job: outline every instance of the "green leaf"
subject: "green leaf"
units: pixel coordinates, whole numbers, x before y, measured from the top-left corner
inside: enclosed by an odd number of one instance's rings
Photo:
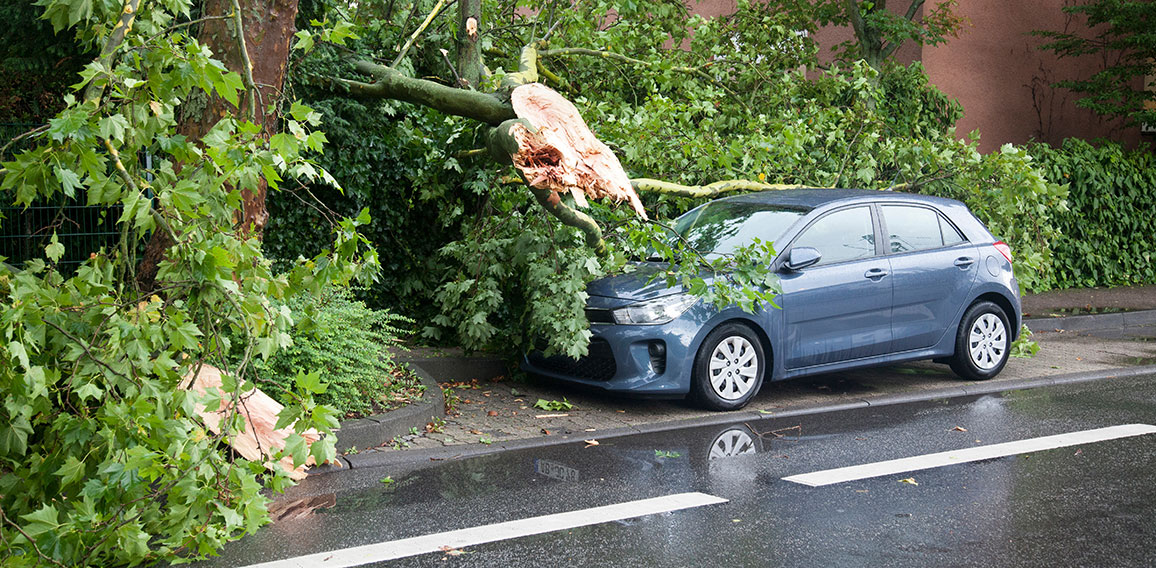
[[[311,117],[314,113],[313,109],[308,106],[297,101],[294,101],[291,105],[290,112],[290,116],[296,121],[300,123],[308,122]]]
[[[59,261],[64,254],[66,248],[59,241],[56,232],[54,231],[50,240],[50,242],[45,248],[46,257],[50,259],[54,263]]]
[[[20,518],[28,522],[23,527],[24,532],[33,537],[43,534],[57,531],[61,526],[58,520],[58,511],[53,505],[45,504],[35,511],[31,513],[20,515]]]
[[[90,399],[99,400],[103,395],[102,389],[93,383],[86,383],[74,389],[74,392],[81,402]]]
[[[58,166],[53,169],[55,174],[62,187],[62,191],[69,197],[75,196],[76,190],[82,187],[82,183],[78,174],[67,168]]]
[[[142,530],[140,523],[130,523],[119,527],[116,531],[118,547],[123,551],[131,558],[143,558],[147,556],[149,552],[149,534]]]
[[[293,433],[285,438],[285,453],[292,456],[294,468],[299,467],[304,464],[308,456],[308,449],[304,437],[297,433]]]
[[[62,485],[67,486],[77,482],[82,481],[85,477],[85,464],[72,455],[67,457],[65,464],[58,469],[54,474],[60,477]]]
[[[314,43],[312,34],[303,30],[296,32],[295,36],[298,41],[294,44],[293,49],[308,52],[313,49]]]
[[[321,394],[325,392],[328,386],[321,380],[320,373],[317,371],[306,373],[299,371],[295,379],[296,384],[299,389],[314,394]]]
[[[332,462],[336,457],[335,442],[335,438],[331,436],[314,442],[310,446],[310,454],[314,459],[316,463],[321,464]]]
[[[23,416],[17,416],[10,419],[9,425],[0,425],[0,455],[10,455],[23,456],[27,451],[27,439],[33,432],[32,426],[27,418]]]
[[[226,72],[219,75],[219,80],[213,83],[213,87],[220,96],[236,108],[239,102],[238,92],[244,89],[244,85],[243,80],[239,74],[234,72]]]
[[[102,138],[123,142],[125,130],[129,127],[128,123],[124,116],[120,114],[108,116],[101,119],[98,123],[98,132]]]
[[[7,347],[10,357],[18,361],[20,365],[26,369],[30,366],[30,360],[23,343],[16,341],[11,341]]]

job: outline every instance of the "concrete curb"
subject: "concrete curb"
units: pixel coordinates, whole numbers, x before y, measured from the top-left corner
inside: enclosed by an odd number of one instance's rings
[[[1086,331],[1112,329],[1123,329],[1135,327],[1156,325],[1156,310],[1141,310],[1139,311],[1057,317],[1059,318],[1035,318],[1025,319],[1024,323],[1034,332],[1048,332],[1054,329],[1061,329],[1067,331]]]
[[[423,357],[402,352],[395,355],[395,361],[408,363],[411,367],[420,368],[430,375],[437,377],[437,381],[444,382],[465,382],[473,379],[488,380],[499,376],[508,375],[509,371],[506,360],[499,357],[489,356],[429,356]]]
[[[1156,365],[1144,366],[1059,375],[1049,377],[970,383],[955,387],[856,399],[842,403],[808,406],[770,413],[743,411],[717,414],[676,421],[660,422],[597,432],[596,436],[600,441],[628,435],[652,433],[685,428],[728,424],[773,418],[778,419],[879,406],[990,394],[1007,391],[1120,378],[1156,373]],[[409,450],[402,452],[378,452],[347,456],[350,467],[354,469],[393,466],[431,461],[455,460],[512,450],[538,448],[582,442],[584,437],[580,435],[559,436],[509,440],[486,446],[466,445],[424,450]]]
[[[360,419],[349,420],[341,422],[337,435],[336,447],[338,452],[345,452],[352,448],[365,449],[380,446],[396,437],[408,434],[413,427],[421,430],[435,417],[444,416],[444,395],[436,380],[420,366],[411,364],[410,368],[418,377],[425,388],[421,401],[393,411]]]

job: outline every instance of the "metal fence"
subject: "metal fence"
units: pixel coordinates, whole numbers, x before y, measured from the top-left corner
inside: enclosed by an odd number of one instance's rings
[[[0,247],[0,257],[7,257],[6,262],[19,266],[30,259],[45,258],[44,252],[54,232],[65,249],[65,253],[58,263],[61,271],[70,272],[91,254],[103,248],[108,249],[117,245],[120,235],[115,224],[121,213],[121,207],[91,206],[86,204],[86,196],[81,189],[73,199],[60,194],[50,200],[42,200],[25,207],[12,204],[11,194],[0,194]],[[0,123],[0,148],[21,134],[40,125],[34,124]],[[0,155],[0,160],[11,160],[16,153],[34,146],[36,140],[22,139]]]

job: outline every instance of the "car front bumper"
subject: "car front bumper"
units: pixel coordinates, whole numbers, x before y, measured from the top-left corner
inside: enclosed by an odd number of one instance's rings
[[[700,318],[690,312],[666,324],[658,325],[591,324],[592,337],[589,354],[576,360],[563,355],[546,356],[540,352],[533,352],[523,358],[521,368],[529,373],[611,392],[647,397],[675,398],[685,396],[689,391],[694,358],[695,338],[701,327]],[[697,305],[691,312],[699,312]]]

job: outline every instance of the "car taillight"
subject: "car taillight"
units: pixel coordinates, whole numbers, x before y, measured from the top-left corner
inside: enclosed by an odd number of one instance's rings
[[[1012,254],[1010,246],[1006,243],[1002,241],[996,241],[993,246],[1010,262],[1012,262]]]

